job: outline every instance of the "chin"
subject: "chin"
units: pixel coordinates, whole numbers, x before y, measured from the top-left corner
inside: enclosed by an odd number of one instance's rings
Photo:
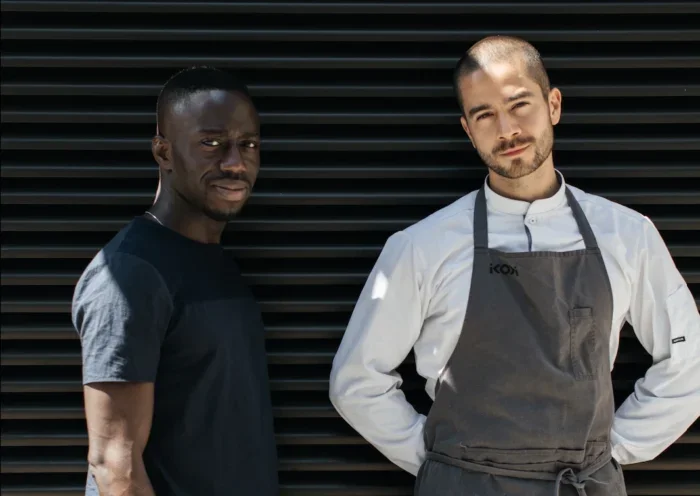
[[[494,162],[488,164],[489,169],[498,175],[505,178],[512,179],[517,179],[534,173],[542,164],[537,162],[525,161],[519,157],[514,159],[511,159],[504,163]]]
[[[220,208],[205,208],[204,212],[206,216],[218,222],[228,222],[234,220],[242,209],[243,204],[235,206],[224,209]]]

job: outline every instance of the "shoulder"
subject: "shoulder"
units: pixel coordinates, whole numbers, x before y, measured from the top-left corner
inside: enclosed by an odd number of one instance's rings
[[[626,225],[631,225],[632,227],[641,228],[650,221],[646,216],[630,208],[600,196],[592,194],[574,186],[568,185],[568,187],[572,192],[591,222],[599,224],[608,224],[613,220],[622,222]]]
[[[416,270],[423,271],[427,269],[437,267],[456,250],[467,248],[466,244],[471,243],[472,237],[473,210],[477,191],[473,191],[389,237],[384,250],[387,256],[405,260],[410,256],[414,262]]]
[[[473,191],[410,226],[403,231],[411,240],[414,245],[421,248],[435,247],[441,238],[453,234],[463,235],[472,233],[473,213],[477,191]]]
[[[658,230],[650,218],[635,210],[600,196],[589,193],[572,186],[568,186],[579,203],[595,234],[602,249],[620,260],[623,259],[628,263],[636,265],[635,261],[638,257],[650,244],[659,246],[664,244]]]
[[[167,287],[163,275],[148,250],[138,250],[140,243],[129,224],[115,235],[94,257],[88,264],[81,275],[75,289],[74,300],[79,299],[84,293],[89,292],[96,294],[106,294],[109,288],[115,288],[124,293],[136,291],[159,289]]]

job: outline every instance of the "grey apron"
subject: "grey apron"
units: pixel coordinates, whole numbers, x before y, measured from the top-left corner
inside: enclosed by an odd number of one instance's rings
[[[609,336],[612,320],[612,292],[605,266],[592,229],[573,194],[566,188],[566,195],[586,248],[567,252],[538,252],[508,253],[489,248],[485,194],[483,188],[477,194],[474,215],[474,255],[471,288],[463,328],[454,351],[438,381],[435,400],[427,418],[424,432],[427,456],[416,478],[415,496],[626,496],[626,490],[620,466],[611,458],[610,432],[615,411],[609,357]]]

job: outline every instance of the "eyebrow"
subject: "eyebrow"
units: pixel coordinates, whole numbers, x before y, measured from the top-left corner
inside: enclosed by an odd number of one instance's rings
[[[508,103],[524,98],[533,96],[532,92],[528,90],[523,90],[509,97],[506,101]],[[468,117],[472,117],[476,114],[483,111],[491,108],[491,106],[487,104],[483,104],[471,108],[468,113]]]
[[[228,132],[224,129],[218,128],[204,128],[197,131],[198,134],[225,134]],[[249,132],[247,133],[242,133],[240,137],[247,138],[259,138],[261,134],[254,132]]]
[[[200,134],[221,134],[225,133],[225,130],[220,128],[202,128],[204,129],[199,129],[197,132]]]
[[[513,95],[507,99],[507,102],[511,102],[522,98],[530,97],[534,96],[532,92],[528,90],[523,90]]]

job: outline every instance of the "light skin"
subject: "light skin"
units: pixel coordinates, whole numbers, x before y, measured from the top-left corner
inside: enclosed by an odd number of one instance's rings
[[[559,187],[552,157],[553,128],[560,121],[562,96],[558,88],[551,89],[546,98],[537,82],[531,77],[524,62],[515,56],[509,60],[489,63],[468,75],[463,75],[458,83],[464,111],[460,121],[463,128],[482,159],[489,168],[489,186],[497,193],[508,198],[530,202],[552,196]]]
[[[216,90],[197,92],[168,110],[162,135],[152,139],[152,150],[159,167],[160,179],[155,202],[150,210],[167,227],[197,242],[204,243],[219,243],[227,222],[238,214],[248,200],[259,171],[260,128],[258,115],[251,101],[241,93]],[[154,383],[92,383],[83,387],[89,443],[88,462],[101,496],[155,496],[145,469],[142,455],[150,435],[154,401]]]

